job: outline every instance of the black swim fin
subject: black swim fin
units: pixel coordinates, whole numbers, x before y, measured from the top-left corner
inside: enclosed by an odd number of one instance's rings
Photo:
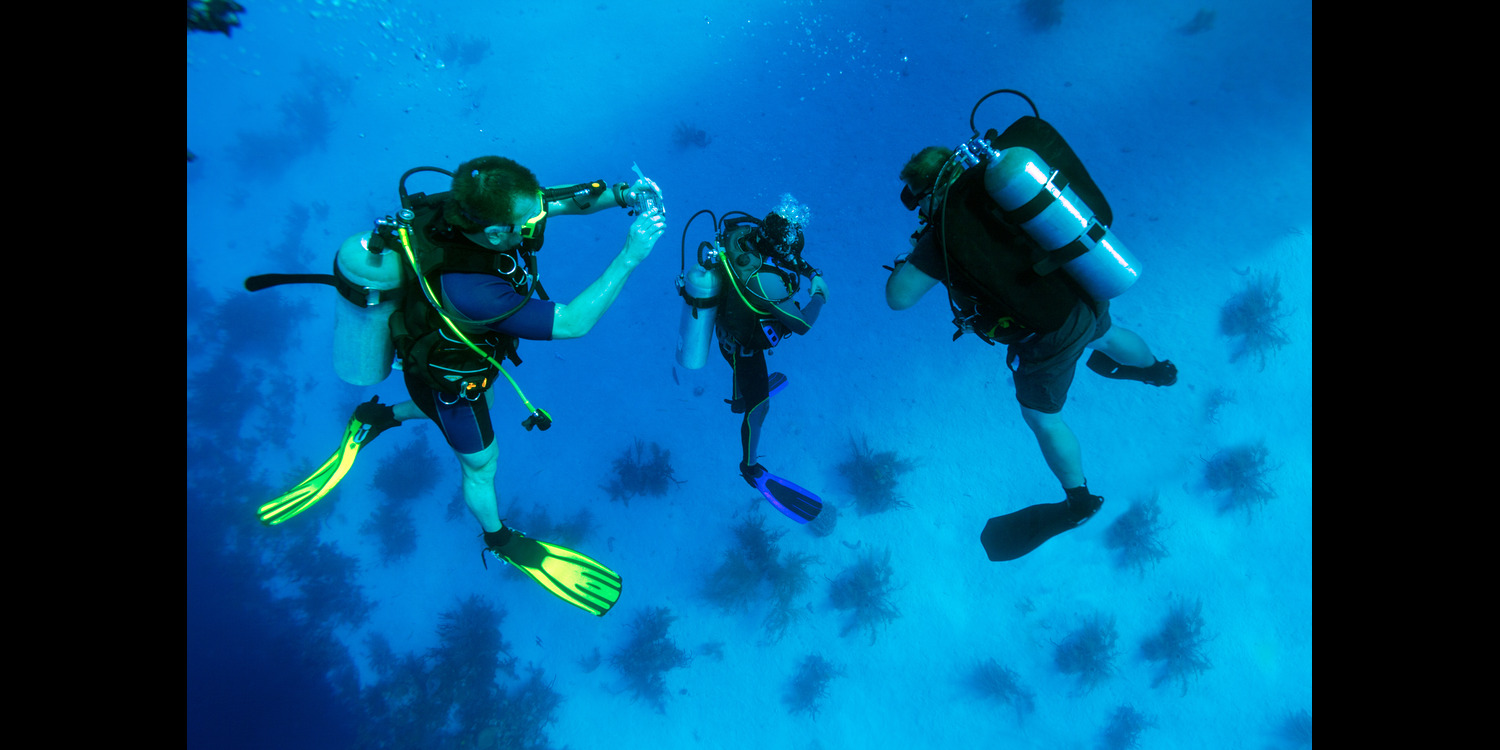
[[[1008,561],[1017,559],[1029,553],[1056,535],[1081,525],[1094,515],[1102,504],[1104,498],[1088,494],[1086,488],[1074,488],[1069,494],[1069,499],[1057,503],[1033,505],[1012,513],[992,518],[987,523],[981,535],[981,542],[991,561]]]
[[[1159,387],[1174,385],[1177,379],[1177,370],[1174,364],[1168,360],[1159,360],[1149,367],[1137,367],[1122,365],[1096,349],[1086,363],[1089,369],[1106,378],[1132,380]]]

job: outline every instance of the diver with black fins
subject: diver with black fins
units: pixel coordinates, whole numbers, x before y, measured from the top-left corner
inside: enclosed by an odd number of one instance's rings
[[[548,430],[552,416],[529,402],[501,363],[519,364],[517,341],[571,339],[587,334],[614,302],[630,276],[648,256],[666,228],[661,190],[637,168],[634,184],[594,182],[544,189],[530,170],[507,157],[484,156],[462,163],[454,173],[427,166],[408,171],[399,182],[402,211],[377,221],[374,231],[353,236],[339,249],[333,276],[265,275],[245,282],[251,291],[286,283],[328,283],[345,299],[336,308],[334,359],[339,376],[354,385],[369,386],[385,381],[397,354],[411,400],[388,406],[374,398],[356,408],[337,452],[302,484],[258,509],[262,522],[280,525],[317,502],[349,471],[359,451],[382,432],[410,420],[427,418],[436,423],[460,462],[464,501],[483,529],[484,552],[516,567],[558,597],[599,617],[608,612],[621,595],[621,576],[584,554],[532,538],[505,525],[499,515],[495,483],[500,451],[491,423],[492,385],[504,375],[528,411],[523,428]],[[550,301],[540,282],[537,257],[549,218],[593,213],[618,206],[634,215],[623,248],[598,278],[567,304]],[[406,178],[425,170],[451,176],[451,190],[433,195],[406,193]]]
[[[991,561],[1014,560],[1056,535],[1085,523],[1102,507],[1103,498],[1088,491],[1079,441],[1060,416],[1078,361],[1086,347],[1094,350],[1087,367],[1105,377],[1167,387],[1177,382],[1176,366],[1156,357],[1140,335],[1112,325],[1108,301],[1127,290],[1139,277],[1139,263],[1111,229],[1112,211],[1078,157],[1023,93],[1002,88],[978,100],[970,117],[971,140],[954,149],[932,145],[912,156],[900,172],[903,205],[917,212],[923,226],[911,237],[911,253],[897,257],[886,285],[887,304],[896,311],[910,308],[938,283],[945,285],[958,337],[971,332],[989,344],[1005,344],[1023,419],[1035,435],[1045,461],[1065,490],[1063,502],[1035,505],[989,520],[980,537]],[[1031,105],[1034,116],[1023,116],[1001,133],[991,130],[981,137],[973,125],[979,105],[997,93],[1015,94]]]
[[[761,220],[739,211],[715,220],[715,244],[700,243],[697,264],[689,270],[685,262],[686,225],[684,229],[684,266],[677,285],[685,301],[677,350],[677,363],[688,369],[703,368],[715,335],[721,354],[732,370],[731,413],[742,414],[740,430],[743,457],[738,466],[742,478],[764,496],[775,508],[796,522],[804,524],[816,518],[823,506],[820,497],[760,466],[758,448],[771,397],[788,385],[784,373],[768,373],[766,354],[790,335],[808,333],[827,301],[828,287],[821,274],[801,257],[808,210],[786,194],[781,205]],[[810,280],[807,305],[794,301],[803,276]]]

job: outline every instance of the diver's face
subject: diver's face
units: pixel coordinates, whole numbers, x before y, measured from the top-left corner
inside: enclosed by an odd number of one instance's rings
[[[924,192],[909,180],[904,180],[904,182],[913,195],[917,196],[917,210],[921,216],[927,217],[932,215],[933,191]]]
[[[522,244],[529,229],[546,216],[545,207],[540,193],[530,196],[520,197],[515,200],[512,207],[512,213],[505,223],[487,226],[481,232],[465,233],[466,237],[477,244],[498,251],[512,251]]]

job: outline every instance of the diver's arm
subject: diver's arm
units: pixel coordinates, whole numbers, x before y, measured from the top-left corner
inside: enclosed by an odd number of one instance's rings
[[[634,184],[617,192],[613,183],[607,183],[600,195],[584,199],[589,203],[585,205],[571,197],[564,197],[557,200],[549,201],[546,208],[549,216],[570,215],[586,215],[608,209],[623,208],[630,208],[636,195],[642,191],[661,193],[651,180],[638,179]],[[620,192],[624,194],[625,203],[620,203]],[[555,187],[571,187],[565,185],[546,188],[549,190]]]
[[[815,323],[826,300],[826,284],[814,282],[810,300],[806,305],[800,308],[790,300],[773,305],[774,315],[793,333],[799,335],[806,334]],[[756,273],[750,280],[755,292],[765,299],[777,299],[787,296],[787,289],[780,279],[768,273]]]
[[[925,273],[909,262],[902,262],[891,275],[886,284],[886,296],[889,307],[894,310],[904,310],[913,306],[931,289],[940,281]]]
[[[664,232],[665,221],[659,209],[641,213],[631,225],[624,247],[600,276],[571,301],[555,306],[552,327],[553,340],[577,338],[587,334],[614,302],[626,282],[637,266],[647,257]]]

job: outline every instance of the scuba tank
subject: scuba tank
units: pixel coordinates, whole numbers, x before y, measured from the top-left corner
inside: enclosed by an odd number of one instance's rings
[[[718,308],[723,281],[717,270],[719,251],[711,242],[701,242],[697,249],[697,262],[691,269],[686,266],[685,246],[688,229],[699,215],[708,213],[717,232],[718,220],[711,210],[703,209],[694,214],[684,226],[680,248],[682,269],[675,282],[678,292],[684,302],[679,325],[679,333],[676,349],[676,362],[687,369],[694,370],[704,367],[713,342]],[[709,251],[705,258],[704,249]]]
[[[344,381],[357,386],[377,385],[391,373],[394,350],[389,324],[391,314],[396,310],[401,293],[403,259],[389,248],[370,248],[371,233],[366,232],[348,238],[338,250],[334,264],[334,284],[342,299],[336,303],[333,354],[335,372]]]
[[[1104,197],[1060,134],[1040,117],[1033,102],[1020,91],[1000,89],[982,97],[971,112],[970,127],[975,137],[955,149],[954,162],[963,169],[985,162],[985,190],[1004,212],[1002,219],[1026,233],[1045,253],[1032,267],[1043,276],[1061,268],[1095,300],[1108,300],[1125,292],[1140,277],[1140,263],[1107,225],[1113,218]],[[992,130],[980,137],[973,119],[983,101],[997,93],[1014,93],[1031,105],[1035,118],[1020,118],[999,136]],[[1034,150],[1018,144],[996,149],[995,141],[1008,142],[1023,138],[1064,162],[1056,169]],[[1091,207],[1069,183],[1097,199],[1099,206]]]
[[[1069,186],[1067,176],[1052,168],[1032,149],[1016,146],[992,153],[984,177],[986,191],[1008,214],[1008,218],[1050,254],[1074,255],[1060,266],[1096,300],[1107,300],[1122,294],[1140,277],[1139,262],[1109,227],[1102,224],[1096,214]]]
[[[689,269],[684,269],[678,280],[679,292],[684,301],[680,320],[676,351],[676,362],[687,369],[694,370],[704,368],[712,345],[719,298],[722,282],[711,259],[705,266],[702,260],[700,247],[700,263]]]
[[[766,315],[747,299],[732,277],[738,272],[730,268],[730,259],[736,256],[730,249],[731,232],[744,226],[752,227],[765,242],[765,222],[741,211],[732,211],[720,218],[707,208],[694,214],[684,226],[681,248],[682,270],[676,281],[678,292],[684,301],[679,327],[676,357],[678,364],[689,370],[703,368],[712,347],[716,326],[727,321],[717,318],[725,281],[734,287],[751,314]],[[796,243],[787,250],[789,240],[781,239],[774,245],[784,250],[774,257],[763,257],[756,252],[756,267],[747,271],[765,270],[775,273],[787,285],[788,295],[780,300],[763,299],[772,306],[789,300],[798,290],[798,273],[811,278],[821,273],[800,257],[802,237],[800,227],[772,211],[780,223],[775,231],[795,231]],[[704,213],[709,215],[715,230],[715,243],[701,242],[697,249],[697,263],[687,268],[685,258],[686,235],[693,221]],[[773,318],[763,318],[757,327],[765,336],[764,343],[774,347],[788,332]],[[725,314],[732,315],[739,308],[732,303],[734,294],[730,294],[731,305]]]

